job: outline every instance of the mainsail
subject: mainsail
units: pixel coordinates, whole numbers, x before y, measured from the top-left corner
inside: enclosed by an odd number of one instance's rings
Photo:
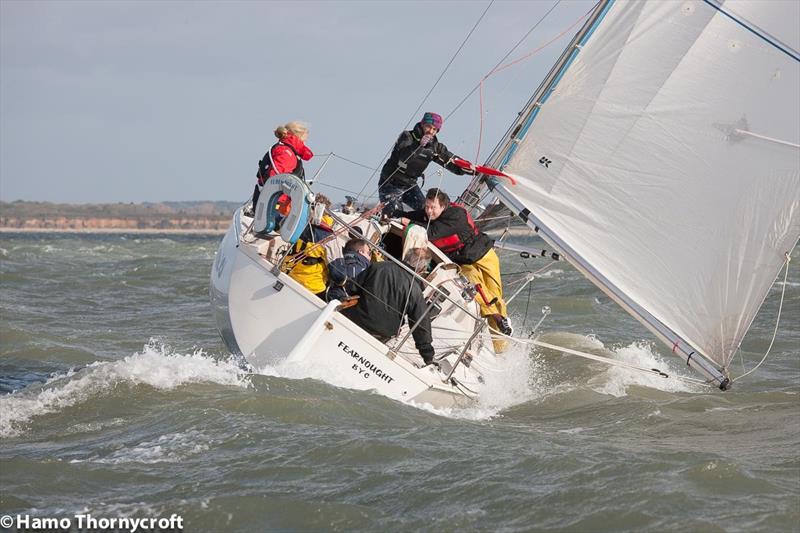
[[[759,0],[633,1],[602,2],[516,125],[492,163],[519,178],[516,187],[493,183],[495,195],[563,253],[577,268],[670,346],[673,352],[724,388],[728,385],[728,366],[800,233],[800,2]]]

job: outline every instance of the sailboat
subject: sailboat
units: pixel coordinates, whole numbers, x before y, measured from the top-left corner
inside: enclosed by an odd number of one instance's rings
[[[725,390],[732,386],[731,362],[773,283],[787,264],[800,232],[800,2],[754,0],[622,1],[600,1],[484,164],[514,181],[486,173],[478,175],[458,199],[486,229],[501,220],[522,222],[667,346],[671,352],[712,386]],[[228,347],[257,366],[270,359],[315,358],[314,375],[349,388],[373,389],[392,398],[450,405],[479,397],[485,373],[497,365],[490,334],[484,328],[458,271],[441,253],[426,284],[430,300],[447,303],[432,324],[448,348],[441,369],[419,368],[401,334],[387,345],[377,341],[337,312],[339,302],[315,301],[269,260],[259,254],[259,239],[246,243],[260,222],[246,219],[239,209],[214,261],[210,291],[219,329]],[[361,223],[377,241],[400,233],[398,225],[385,226],[351,215],[340,224]],[[362,360],[404,386],[390,390],[383,382],[355,377]],[[443,279],[443,275],[462,290],[439,292]],[[313,194],[300,182],[298,200]]]

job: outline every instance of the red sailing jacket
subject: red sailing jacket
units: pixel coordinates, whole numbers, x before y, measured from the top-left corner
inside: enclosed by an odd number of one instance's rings
[[[472,218],[463,207],[452,203],[444,209],[438,218],[430,222],[427,233],[430,241],[454,262],[460,264],[471,264],[482,258],[493,246],[493,241],[476,227]],[[429,222],[423,210],[402,213],[402,216],[426,226]]]
[[[307,161],[313,157],[313,152],[297,137],[293,134],[289,133],[280,140],[281,141],[271,148],[272,161],[274,162],[274,168],[270,168],[269,173],[269,177],[282,173],[293,173],[299,162],[298,158]]]

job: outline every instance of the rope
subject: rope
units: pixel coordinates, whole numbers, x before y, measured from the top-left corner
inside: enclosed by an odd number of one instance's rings
[[[496,69],[525,41],[530,34],[538,28],[538,27],[560,3],[562,0],[557,0],[553,5],[528,31],[506,54],[495,66],[492,70]],[[445,117],[448,118],[453,115],[480,86],[479,82]]]
[[[785,268],[783,284],[777,317],[772,338],[766,352],[760,361],[755,367],[734,379],[731,382],[735,382],[750,374],[760,367],[764,362],[769,354],[776,338],[781,316],[788,276],[789,264],[791,260],[790,253],[786,252]]]
[[[479,137],[476,156],[476,161],[480,161],[480,150],[483,133],[484,119],[484,82],[491,76],[531,57],[551,44],[559,39],[573,28],[580,22],[587,17],[589,13],[587,13],[578,19],[570,26],[565,29],[553,38],[537,48],[509,63],[502,66],[497,66],[482,78],[478,84],[479,90],[480,127],[479,132]]]

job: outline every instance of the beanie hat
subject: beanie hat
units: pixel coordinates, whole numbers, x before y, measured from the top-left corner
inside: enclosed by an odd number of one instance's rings
[[[441,115],[435,113],[429,112],[425,112],[420,124],[430,124],[437,128],[437,130],[441,130],[443,124],[443,120]]]

